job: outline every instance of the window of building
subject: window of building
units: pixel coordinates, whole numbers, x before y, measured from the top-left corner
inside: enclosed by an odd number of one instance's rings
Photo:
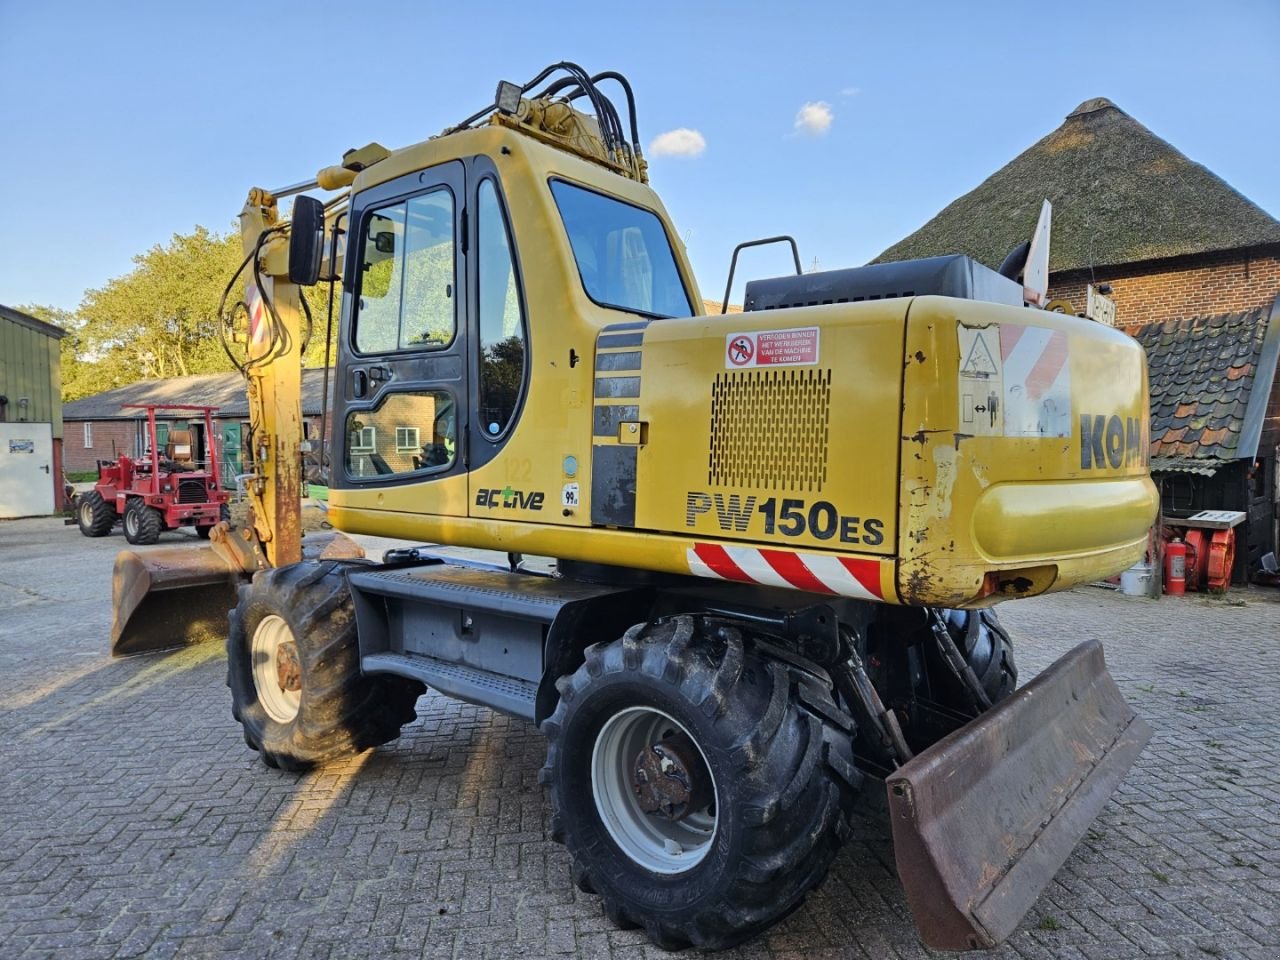
[[[374,211],[365,222],[355,329],[355,347],[361,354],[444,348],[452,342],[456,331],[454,204],[451,191],[441,188]]]
[[[457,406],[452,394],[443,390],[386,393],[376,409],[349,411],[346,421],[345,463],[348,475],[354,478],[373,478],[420,472],[438,472],[446,470],[455,463],[457,452]]]
[[[493,440],[505,433],[513,418],[522,392],[526,366],[525,322],[506,220],[493,179],[481,181],[478,193],[477,243],[479,264],[480,370],[479,395],[479,420],[485,435]]]
[[[396,430],[396,453],[417,452],[420,446],[418,427],[398,426]]]
[[[92,431],[92,423],[87,421],[83,425],[83,445],[85,449],[91,449],[93,446]]]
[[[351,433],[351,452],[356,453],[371,453],[376,451],[376,428],[371,426],[356,425]]]
[[[551,187],[570,242],[584,288],[593,301],[601,305],[655,317],[690,316],[693,310],[676,265],[675,257],[661,220],[653,212],[560,180],[552,180]]]

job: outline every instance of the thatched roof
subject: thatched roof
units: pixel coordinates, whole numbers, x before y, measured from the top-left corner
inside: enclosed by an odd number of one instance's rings
[[[1056,272],[1280,243],[1280,223],[1209,170],[1191,160],[1104,98],[1094,98],[1078,106],[1058,128],[965,195],[953,202],[917,231],[881,253],[876,262],[965,253],[994,269],[1014,246],[1030,238],[1043,199],[1048,198],[1054,207],[1050,270]]]

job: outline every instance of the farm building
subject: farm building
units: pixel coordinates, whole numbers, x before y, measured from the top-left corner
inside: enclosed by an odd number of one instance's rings
[[[60,374],[60,341],[66,334],[62,329],[17,310],[0,305],[0,518],[51,514],[62,507],[62,456],[63,421]]]
[[[66,424],[65,459],[67,472],[92,472],[100,459],[112,459],[120,455],[140,457],[147,448],[147,423],[145,411],[127,405],[193,404],[218,407],[214,418],[217,449],[224,485],[233,486],[235,475],[248,471],[249,413],[244,380],[239,373],[231,372],[135,382],[65,404],[63,415]],[[320,438],[324,369],[303,370],[302,409],[307,436]],[[157,413],[158,444],[163,445],[171,428],[191,428],[196,462],[208,462],[208,445],[200,418],[189,418],[179,411]],[[335,387],[330,377],[330,392]]]
[[[1104,97],[1081,103],[1059,127],[907,237],[884,251],[877,262],[962,252],[995,269],[1014,246],[1029,238],[1044,198],[1053,203],[1049,294],[1053,308],[1084,315],[1091,286],[1114,301],[1116,324],[1145,345],[1152,374],[1152,467],[1167,518],[1179,518],[1203,509],[1244,511],[1248,519],[1237,529],[1236,580],[1243,578],[1263,554],[1279,547],[1277,455],[1280,438],[1280,381],[1276,376],[1280,332],[1280,223],[1212,172],[1189,159]]]

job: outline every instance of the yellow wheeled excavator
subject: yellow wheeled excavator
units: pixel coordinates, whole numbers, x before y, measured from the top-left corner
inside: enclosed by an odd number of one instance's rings
[[[991,610],[997,602],[1067,588],[1126,568],[1142,555],[1157,503],[1148,468],[1146,366],[1140,346],[1116,329],[1042,310],[1047,216],[1032,246],[996,272],[961,256],[805,274],[747,284],[743,314],[707,316],[678,235],[647,179],[630,87],[622,76],[559,63],[525,84],[500,83],[493,103],[428,141],[393,151],[370,143],[300,185],[251,191],[242,213],[244,297],[229,286],[229,348],[246,377],[252,415],[248,523],[216,526],[208,548],[121,554],[116,570],[113,651],[132,654],[210,636],[225,638],[234,714],[267,765],[299,770],[396,738],[426,688],[535,722],[546,735],[551,832],[571,853],[576,878],[620,925],[641,925],[660,947],[724,948],[768,928],[820,882],[848,831],[855,793],[869,776],[885,781],[899,873],[924,942],[947,950],[994,946],[1009,935],[1100,810],[1150,735],[1109,676],[1096,640],[1081,645],[1019,690],[1010,639]],[[335,370],[318,460],[329,467],[329,520],[342,531],[501,551],[509,563],[468,562],[407,548],[371,562],[343,535],[301,536],[300,355],[316,322],[301,292],[322,279],[341,288]],[[556,558],[554,575],[525,569],[523,554]]]

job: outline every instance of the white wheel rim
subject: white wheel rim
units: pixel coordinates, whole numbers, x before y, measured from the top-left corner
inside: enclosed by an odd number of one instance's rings
[[[637,706],[622,710],[607,721],[598,734],[592,751],[591,768],[593,796],[598,814],[612,839],[630,859],[651,872],[668,875],[684,872],[699,864],[710,851],[718,823],[718,786],[702,748],[683,725],[669,715],[654,708]],[[632,768],[636,755],[648,745],[659,743],[669,731],[681,731],[695,744],[711,782],[713,801],[708,807],[676,821],[645,813],[640,806],[632,786]]]
[[[136,538],[138,534],[138,523],[137,508],[126,509],[124,520],[126,531],[131,538]]]
[[[281,688],[278,657],[284,644],[293,644],[296,651],[295,637],[285,620],[276,615],[268,615],[259,622],[254,633],[251,648],[254,682],[259,701],[270,717],[281,723],[288,723],[297,716],[300,700],[300,692]]]
[[[93,523],[93,510],[91,504],[86,500],[80,504],[80,519],[83,526],[90,527]]]

